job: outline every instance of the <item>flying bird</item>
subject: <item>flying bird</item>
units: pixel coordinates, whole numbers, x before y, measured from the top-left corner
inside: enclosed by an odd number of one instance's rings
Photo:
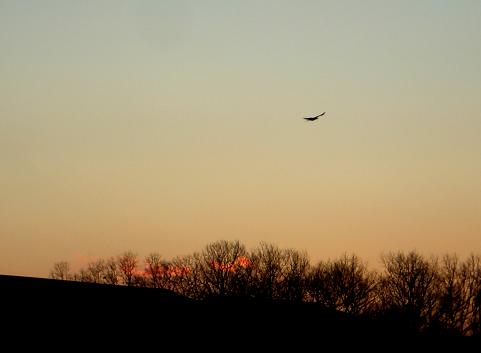
[[[322,116],[327,112],[323,112],[323,113],[316,116],[303,118],[306,120],[311,121],[317,120],[320,117]]]

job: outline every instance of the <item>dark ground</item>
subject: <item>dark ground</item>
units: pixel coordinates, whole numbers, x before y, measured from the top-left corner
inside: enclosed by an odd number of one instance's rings
[[[214,298],[201,302],[191,300],[166,290],[158,289],[105,285],[68,281],[0,275],[0,291],[2,306],[2,322],[8,323],[13,332],[41,332],[47,337],[91,338],[96,336],[117,342],[139,340],[166,342],[175,342],[178,346],[201,343],[218,347],[220,342],[230,342],[232,349],[240,345],[252,347],[276,347],[318,344],[322,342],[335,342],[338,347],[360,343],[387,341],[403,343],[404,339],[417,337],[404,329],[402,323],[393,320],[385,321],[354,317],[339,312],[326,310],[313,303],[293,303],[251,300],[236,298]]]

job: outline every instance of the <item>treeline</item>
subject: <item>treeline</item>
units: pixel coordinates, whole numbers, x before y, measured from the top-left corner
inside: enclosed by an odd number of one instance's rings
[[[193,299],[201,300],[214,297],[229,297],[296,302],[309,302],[353,316],[402,323],[409,331],[429,334],[460,335],[481,335],[481,256],[472,255],[462,261],[454,255],[446,255],[441,258],[426,258],[415,251],[391,253],[382,256],[383,271],[372,271],[357,255],[345,255],[338,259],[311,264],[307,253],[289,249],[283,249],[271,244],[261,243],[259,247],[249,251],[239,241],[219,241],[208,245],[200,252],[166,261],[157,253],[150,254],[142,261],[131,250],[115,258],[94,260],[76,273],[71,273],[69,263],[64,261],[55,263],[50,274],[51,278],[57,279],[120,285],[164,288]]]

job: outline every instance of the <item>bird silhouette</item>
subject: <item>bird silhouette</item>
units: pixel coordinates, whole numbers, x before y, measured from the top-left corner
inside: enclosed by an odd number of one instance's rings
[[[323,113],[316,116],[303,118],[306,120],[311,121],[317,120],[320,117],[322,116],[327,112],[323,112]]]

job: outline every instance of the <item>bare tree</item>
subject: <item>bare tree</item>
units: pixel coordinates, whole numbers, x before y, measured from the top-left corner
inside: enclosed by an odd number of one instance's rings
[[[54,263],[52,270],[50,272],[50,278],[54,279],[63,280],[71,280],[72,278],[71,274],[70,273],[70,266],[68,262],[66,261],[62,261]]]
[[[136,254],[131,251],[127,251],[120,256],[118,260],[118,266],[123,283],[128,286],[131,286],[135,284],[134,280],[138,263],[138,259]]]
[[[261,243],[257,249],[253,250],[250,256],[252,263],[253,270],[250,291],[253,296],[261,298],[274,299],[279,297],[280,283],[282,279],[283,267],[282,259],[283,257],[283,252],[276,245],[264,243]]]
[[[382,278],[379,294],[384,304],[385,308],[399,312],[403,319],[411,329],[419,331],[428,327],[433,318],[437,306],[439,295],[439,277],[437,269],[437,260],[426,261],[419,253],[412,251],[407,254],[400,252],[382,256],[382,260],[385,268],[385,272]]]
[[[371,309],[375,298],[375,288],[377,283],[376,274],[368,270],[366,264],[361,259],[354,255],[349,256],[345,255],[340,259],[335,261],[321,262],[311,270],[309,284],[309,298],[314,301],[322,303],[324,306],[352,314],[359,314],[364,313]]]
[[[210,244],[205,247],[204,251],[194,258],[198,263],[198,267],[200,271],[202,289],[205,296],[245,295],[247,287],[248,275],[250,272],[250,261],[247,257],[247,252],[244,246],[238,241],[220,241]]]
[[[466,276],[462,275],[461,265],[456,255],[445,255],[442,259],[439,269],[440,281],[440,294],[438,308],[436,315],[437,324],[442,331],[449,334],[463,334],[466,328],[466,321],[468,316],[469,304],[469,298],[466,291]]]
[[[282,257],[282,272],[280,284],[280,298],[289,301],[300,301],[304,300],[307,293],[307,278],[310,262],[307,253],[291,249],[283,250]]]
[[[332,283],[333,279],[331,275],[331,262],[321,261],[311,268],[308,275],[308,293],[307,297],[308,301],[319,303],[328,308],[339,309],[340,306],[336,296],[332,287]]]
[[[105,261],[104,268],[104,280],[106,284],[110,284],[114,285],[118,284],[119,279],[119,275],[120,275],[116,259],[112,257]]]
[[[141,272],[138,272],[134,273],[131,284],[132,286],[141,287],[147,287],[149,286],[149,282],[148,279],[144,273],[140,271]]]
[[[171,263],[168,264],[168,267],[164,275],[163,282],[164,288],[172,290],[180,294],[193,299],[202,299],[205,295],[203,290],[202,273],[202,263],[200,254],[195,253],[195,254],[187,256],[174,258]]]
[[[285,250],[280,248],[273,244],[261,243],[257,249],[253,250],[250,256],[252,263],[252,270],[250,278],[250,288],[249,292],[252,296],[267,299],[279,299],[297,301],[302,301],[306,293],[307,275],[309,267],[309,260],[306,253],[290,249]]]
[[[466,311],[465,334],[470,335],[477,336],[481,335],[481,256],[472,255],[462,264],[460,272],[461,279],[464,285],[464,292],[466,304]]]
[[[87,282],[98,283],[104,283],[104,277],[105,263],[103,259],[98,259],[98,260],[88,263],[86,273],[87,278],[86,279]]]
[[[159,288],[164,287],[163,280],[166,275],[167,270],[168,266],[166,262],[162,260],[160,254],[156,253],[150,253],[145,259],[145,273],[147,277],[148,285],[155,288]]]

